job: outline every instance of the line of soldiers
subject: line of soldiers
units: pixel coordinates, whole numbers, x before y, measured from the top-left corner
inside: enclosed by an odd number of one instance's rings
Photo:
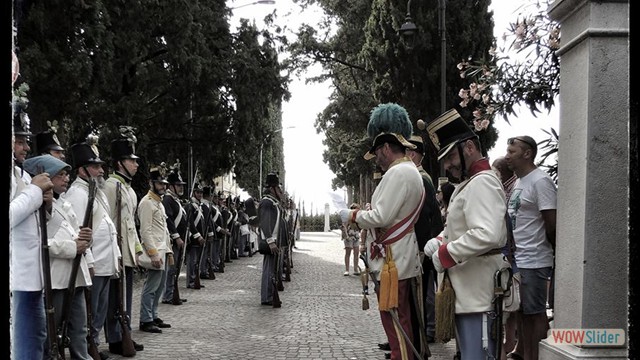
[[[56,358],[68,348],[71,359],[108,359],[110,353],[131,357],[145,348],[131,338],[133,276],[141,271],[146,274],[140,308],[140,331],[157,333],[172,326],[158,316],[158,302],[180,305],[188,300],[179,296],[179,275],[184,264],[186,271],[186,288],[199,289],[205,286],[200,280],[217,278],[215,273],[225,273],[225,263],[257,252],[257,207],[252,198],[243,203],[239,198],[225,197],[212,186],[194,185],[188,195],[177,162],[167,176],[164,164],[150,168],[148,193],[140,199],[131,184],[139,166],[135,148],[136,139],[132,128],[123,126],[119,138],[111,142],[111,173],[105,174],[97,147],[98,137],[91,137],[70,147],[71,162],[67,164],[65,150],[57,139],[55,128],[34,135],[29,132],[25,113],[20,111],[14,119],[14,165],[11,200],[12,304],[12,352],[15,358]],[[285,246],[282,251],[279,281],[290,281],[291,246]],[[40,255],[23,252],[18,248],[27,241],[43,251]],[[42,275],[34,286],[24,287],[23,279],[36,271]],[[30,301],[34,289],[45,294],[45,301]],[[39,206],[44,203],[46,208],[45,222],[37,220]],[[102,331],[110,352],[98,351]],[[32,137],[36,140],[35,156],[28,157]],[[283,234],[282,244],[290,243],[287,229]],[[35,221],[22,221],[24,216],[32,216]],[[42,235],[48,240],[45,247]]]

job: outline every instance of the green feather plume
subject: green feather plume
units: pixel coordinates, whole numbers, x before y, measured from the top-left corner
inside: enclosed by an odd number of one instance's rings
[[[369,137],[373,138],[382,133],[394,133],[402,135],[406,139],[410,138],[413,132],[413,128],[407,112],[402,106],[394,103],[387,103],[385,104],[380,104],[372,110],[367,128],[367,133]]]

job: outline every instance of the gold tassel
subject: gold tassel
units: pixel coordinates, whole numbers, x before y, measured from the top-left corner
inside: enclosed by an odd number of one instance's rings
[[[395,265],[392,254],[390,245],[388,247],[387,252],[389,268],[389,283],[390,281],[388,308],[398,308],[398,271]]]
[[[446,343],[455,337],[455,292],[453,288],[447,272],[445,272],[445,275],[435,296],[435,316],[436,320],[435,329],[435,341]]]
[[[379,311],[389,311],[389,293],[390,283],[389,285],[390,280],[389,267],[387,262],[385,262],[382,269],[380,276],[379,302]]]

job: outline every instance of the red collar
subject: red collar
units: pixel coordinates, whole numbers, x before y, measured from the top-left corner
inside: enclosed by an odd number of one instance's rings
[[[474,161],[469,168],[468,175],[470,177],[482,171],[489,170],[491,169],[488,159],[484,158]]]

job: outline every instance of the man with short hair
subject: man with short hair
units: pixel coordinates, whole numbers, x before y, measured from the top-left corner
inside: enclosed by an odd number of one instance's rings
[[[369,234],[366,239],[366,257],[376,285],[381,320],[390,345],[390,359],[404,359],[413,357],[414,343],[411,310],[411,284],[422,272],[417,239],[414,227],[423,205],[425,194],[422,178],[416,166],[406,155],[406,149],[416,149],[415,145],[407,141],[413,130],[408,114],[404,108],[397,104],[389,103],[379,105],[372,110],[367,129],[368,136],[373,139],[371,148],[364,156],[365,160],[375,159],[376,163],[384,173],[372,196],[370,210],[340,210],[342,223],[355,223],[362,229],[366,229]],[[395,269],[397,277],[390,274]],[[397,304],[390,301],[397,298]],[[386,272],[387,265],[390,270]]]
[[[488,356],[496,356],[496,339],[482,334],[492,334],[494,303],[494,276],[499,269],[510,266],[500,251],[507,241],[507,231],[505,218],[506,204],[500,180],[483,155],[479,139],[456,110],[452,108],[428,124],[427,129],[434,146],[438,149],[438,159],[451,176],[461,181],[454,191],[449,203],[447,219],[442,241],[436,238],[429,240],[424,248],[425,256],[432,258],[434,267],[440,274],[446,270],[455,293],[455,328],[462,359],[484,359]]]
[[[505,157],[497,157],[492,164],[492,168],[496,171],[503,185],[504,190],[507,201],[508,201],[518,176],[508,167],[507,162]]]
[[[110,216],[117,227],[118,216],[120,220],[120,236],[121,241],[119,245],[121,250],[123,267],[116,278],[111,279],[109,294],[109,313],[106,320],[105,331],[106,338],[109,345],[109,351],[114,354],[123,355],[122,330],[117,316],[126,317],[129,330],[131,330],[134,267],[136,269],[138,262],[138,256],[142,254],[142,247],[136,230],[135,215],[137,210],[138,198],[136,192],[132,187],[131,183],[138,170],[138,156],[134,154],[135,138],[122,137],[111,141],[111,151],[113,171],[105,183],[104,193],[107,197],[111,211]],[[125,308],[126,314],[119,314],[119,306],[121,298]],[[124,294],[120,294],[120,279],[124,275]],[[144,346],[133,341],[135,351],[142,351]],[[117,203],[118,192],[120,192],[120,209]]]
[[[509,139],[505,158],[507,165],[518,177],[508,202],[508,210],[512,224],[514,240],[516,245],[515,258],[520,274],[521,310],[517,328],[518,338],[514,355],[520,355],[526,359],[538,359],[538,343],[546,337],[549,327],[546,312],[546,305],[548,298],[548,284],[553,274],[555,241],[557,192],[555,184],[549,175],[534,164],[537,151],[537,145],[534,139],[529,136],[518,136]]]

